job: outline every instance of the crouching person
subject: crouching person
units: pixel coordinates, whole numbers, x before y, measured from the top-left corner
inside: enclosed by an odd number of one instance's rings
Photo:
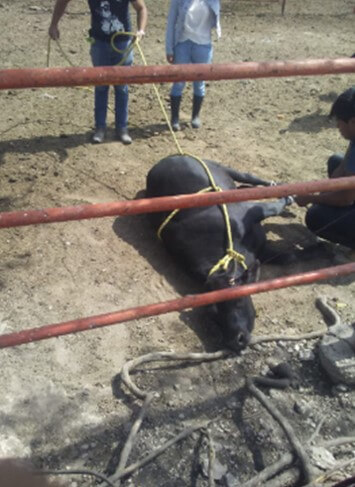
[[[325,192],[313,195],[307,195],[294,197],[296,202],[299,206],[305,206],[312,204],[307,210],[305,221],[308,228],[318,236],[334,243],[341,244],[355,250],[355,187],[354,189],[330,192]],[[331,109],[330,116],[336,119],[338,129],[341,135],[347,140],[349,140],[349,145],[345,155],[341,154],[335,154],[328,159],[328,174],[329,178],[336,178],[348,176],[355,176],[355,88],[353,87],[342,93],[336,100]]]

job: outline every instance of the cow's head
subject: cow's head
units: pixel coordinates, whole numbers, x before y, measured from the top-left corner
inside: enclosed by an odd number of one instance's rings
[[[244,297],[219,303],[215,305],[216,313],[216,320],[221,329],[226,345],[230,348],[236,351],[240,351],[248,345],[254,325],[255,317],[255,309],[250,295]],[[224,272],[218,272],[209,277],[207,282],[207,286],[210,290],[214,290],[251,283],[258,280],[260,264],[257,261],[246,270],[241,273],[241,270],[231,269]]]

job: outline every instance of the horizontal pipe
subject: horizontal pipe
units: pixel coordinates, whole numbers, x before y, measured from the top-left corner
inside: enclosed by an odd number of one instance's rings
[[[205,80],[226,80],[235,79],[323,75],[330,74],[355,73],[355,59],[349,58],[339,58],[337,59],[313,59],[297,61],[244,62],[225,64],[199,64],[136,66],[124,67],[120,66],[92,67],[38,68],[0,69],[0,90],[7,89],[16,89],[46,87],[105,85],[120,84],[135,84]]]
[[[33,210],[25,210],[0,213],[0,228],[5,228],[35,224],[59,222],[122,215],[128,215],[173,210],[177,208],[185,208],[208,206],[218,204],[244,201],[254,199],[263,199],[288,196],[289,195],[302,195],[316,192],[355,189],[355,176],[348,177],[287,184],[276,186],[239,189],[201,194],[189,194],[165,197],[148,198],[135,200],[81,205]]]
[[[170,312],[203,306],[218,302],[231,300],[258,293],[304,284],[309,284],[319,280],[324,280],[355,272],[355,262],[305,273],[301,273],[256,283],[194,295],[189,295],[182,298],[142,306],[100,315],[39,327],[8,334],[0,335],[0,348],[5,348],[36,341],[111,325],[145,317],[154,316]]]

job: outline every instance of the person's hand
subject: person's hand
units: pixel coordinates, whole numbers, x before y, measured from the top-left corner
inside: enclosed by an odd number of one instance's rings
[[[54,40],[58,40],[60,36],[60,34],[57,26],[50,25],[48,33],[51,39]]]
[[[166,57],[167,60],[169,64],[172,64],[174,60],[174,58],[173,54],[168,54]]]
[[[294,197],[294,201],[300,206],[302,207],[306,206],[310,203],[308,195],[299,195]]]
[[[135,35],[137,40],[140,42],[143,38],[145,34],[146,33],[142,30],[138,30]]]

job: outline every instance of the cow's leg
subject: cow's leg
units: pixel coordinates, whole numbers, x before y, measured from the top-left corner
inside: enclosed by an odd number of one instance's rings
[[[273,184],[273,182],[264,180],[258,177],[248,173],[245,173],[237,171],[231,168],[226,168],[227,171],[229,175],[233,180],[241,183],[248,184],[255,186],[260,185],[265,186],[269,186]]]
[[[248,203],[249,208],[247,214],[247,220],[253,223],[259,222],[269,217],[276,216],[282,213],[286,206],[290,205],[293,201],[293,197],[285,197],[274,201],[260,203],[256,203],[252,202]]]

